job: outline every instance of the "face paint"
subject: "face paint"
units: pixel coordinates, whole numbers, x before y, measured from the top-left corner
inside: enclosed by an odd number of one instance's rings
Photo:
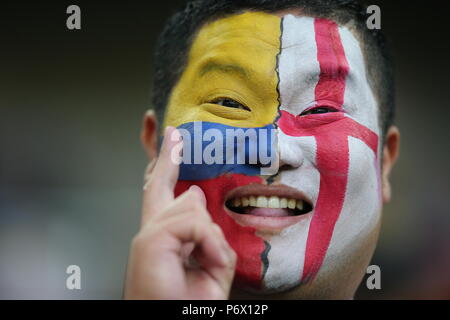
[[[285,16],[283,20],[282,48],[279,58],[281,116],[278,123],[279,127],[280,161],[291,163],[289,149],[301,150],[302,165],[294,170],[280,172],[280,182],[304,191],[314,199],[314,209],[308,221],[285,230],[269,254],[269,261],[276,259],[280,260],[285,247],[296,247],[297,251],[291,250],[295,256],[289,268],[282,271],[293,274],[289,283],[284,280],[280,269],[269,269],[266,276],[266,286],[275,290],[290,288],[292,284],[313,280],[323,265],[322,271],[333,269],[340,257],[348,256],[358,245],[352,244],[371,232],[376,227],[380,212],[381,202],[379,197],[378,166],[378,128],[376,104],[366,77],[363,56],[358,42],[347,28],[338,27],[333,21],[304,17]],[[318,107],[327,107],[336,112],[302,115],[305,111]],[[294,277],[295,269],[300,270],[298,277]]]
[[[273,125],[269,125],[259,128],[238,128],[218,123],[196,121],[198,122],[191,122],[178,126],[178,130],[182,137],[183,143],[182,163],[180,167],[179,180],[187,180],[196,181],[214,178],[226,174],[242,174],[250,176],[273,174],[277,172],[276,161],[276,141],[275,136],[276,132]]]
[[[187,66],[171,96],[164,124],[191,130],[194,123],[201,122],[220,131],[224,128],[258,128],[277,127],[277,147],[280,160],[292,168],[278,172],[273,184],[292,187],[310,199],[314,207],[313,211],[297,218],[296,223],[270,231],[234,218],[225,205],[227,196],[239,187],[251,184],[267,184],[267,178],[258,175],[247,166],[234,166],[199,164],[183,164],[180,168],[180,179],[176,188],[176,196],[195,184],[205,191],[212,219],[221,226],[228,241],[238,255],[236,282],[239,286],[258,291],[279,291],[313,280],[323,272],[334,268],[338,262],[337,256],[344,257],[359,249],[356,242],[372,231],[379,218],[380,206],[377,157],[378,149],[378,128],[376,103],[367,81],[363,56],[358,42],[349,31],[328,20],[288,15],[283,18],[264,13],[250,12],[221,19],[202,27],[191,47]],[[229,108],[211,102],[224,97],[243,103],[249,110]],[[318,107],[332,108],[333,112],[322,114],[301,114]]]
[[[280,46],[280,19],[275,16],[262,13],[247,13],[218,20],[202,28],[193,43],[189,56],[188,64],[170,98],[165,124],[187,129],[196,121],[212,124],[219,130],[225,126],[237,128],[263,128],[272,125],[276,117],[279,105],[277,87],[276,59]],[[222,227],[227,240],[238,255],[235,282],[242,287],[261,289],[264,268],[262,256],[265,252],[264,239],[256,235],[256,228],[241,225],[230,216],[225,206],[225,200],[228,193],[238,187],[250,184],[261,184],[265,181],[259,176],[252,176],[248,166],[220,167],[216,170],[200,165],[187,166],[181,165],[181,174],[194,173],[186,176],[190,180],[180,180],[176,187],[176,196],[194,184],[198,185],[205,193],[207,200],[207,207],[214,221]],[[249,108],[251,112],[241,109],[227,108],[210,102],[223,97],[231,98]],[[196,172],[214,172],[204,179],[192,179]]]

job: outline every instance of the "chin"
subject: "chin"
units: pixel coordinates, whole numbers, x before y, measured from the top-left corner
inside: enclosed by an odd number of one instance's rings
[[[272,274],[270,283],[266,277],[262,278],[260,286],[249,286],[245,278],[245,274],[236,274],[236,278],[233,285],[232,298],[284,299],[353,299],[354,295],[366,273],[366,269],[369,264],[376,246],[380,229],[381,219],[378,219],[377,223],[373,224],[370,229],[360,233],[357,238],[353,242],[342,248],[342,244],[332,244],[320,269],[314,278],[306,279],[301,279],[297,271],[293,271],[296,265],[292,266],[293,262],[286,257],[277,261],[272,261]],[[250,261],[253,257],[244,255],[239,258],[245,263]],[[338,247],[341,251],[335,251]]]

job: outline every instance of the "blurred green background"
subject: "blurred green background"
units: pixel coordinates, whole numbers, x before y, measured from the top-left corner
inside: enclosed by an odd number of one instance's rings
[[[66,28],[66,8],[73,2],[45,3],[3,2],[0,15],[0,299],[121,299],[129,243],[138,228],[140,211],[142,178],[147,161],[139,141],[139,135],[143,113],[150,107],[150,85],[152,73],[152,48],[165,20],[182,1],[118,3],[76,1],[82,11],[82,30],[72,32]],[[382,8],[382,28],[389,37],[396,56],[398,99],[397,123],[402,133],[401,158],[393,173],[393,201],[385,209],[380,242],[372,263],[380,266],[382,273],[382,290],[369,291],[362,284],[356,299],[450,298],[450,213],[445,199],[450,193],[448,137],[450,109],[447,95],[449,91],[449,59],[445,10],[430,1],[427,7],[411,1],[371,1]],[[65,286],[67,265],[78,264],[82,271],[82,290],[67,290]]]

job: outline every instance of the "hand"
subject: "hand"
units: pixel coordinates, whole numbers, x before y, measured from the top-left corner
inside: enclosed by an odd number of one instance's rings
[[[213,222],[206,208],[206,199],[202,190],[198,186],[193,186],[187,191],[178,197],[174,198],[174,188],[178,178],[179,170],[178,159],[173,159],[175,147],[181,150],[181,143],[178,131],[172,127],[167,127],[159,158],[148,168],[147,179],[144,189],[141,229],[132,241],[127,272],[124,295],[125,299],[228,299],[236,262],[236,255],[227,242],[219,226]]]

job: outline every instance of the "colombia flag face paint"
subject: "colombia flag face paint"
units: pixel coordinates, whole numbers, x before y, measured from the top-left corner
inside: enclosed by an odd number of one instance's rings
[[[283,17],[259,12],[249,12],[220,19],[202,27],[192,43],[186,67],[171,95],[164,123],[181,129],[185,145],[184,156],[194,150],[212,155],[217,162],[191,157],[180,166],[180,177],[176,189],[176,196],[194,184],[202,188],[207,197],[208,209],[214,221],[222,227],[226,237],[238,256],[235,284],[252,290],[269,292],[289,289],[299,284],[310,282],[343,263],[362,248],[366,238],[374,232],[379,221],[381,205],[379,185],[378,138],[379,127],[376,102],[367,80],[365,63],[359,44],[350,31],[328,20],[288,15]],[[312,211],[296,216],[268,216],[252,215],[251,209],[239,214],[230,210],[225,203],[248,186],[245,196],[276,195],[302,199],[311,204]],[[227,132],[255,133],[242,140],[226,138]],[[208,153],[205,137],[211,129],[207,142],[220,142],[214,152]],[[233,160],[241,153],[243,161],[228,161],[230,155],[224,146],[232,144]],[[260,168],[275,167],[275,171],[266,176]]]

